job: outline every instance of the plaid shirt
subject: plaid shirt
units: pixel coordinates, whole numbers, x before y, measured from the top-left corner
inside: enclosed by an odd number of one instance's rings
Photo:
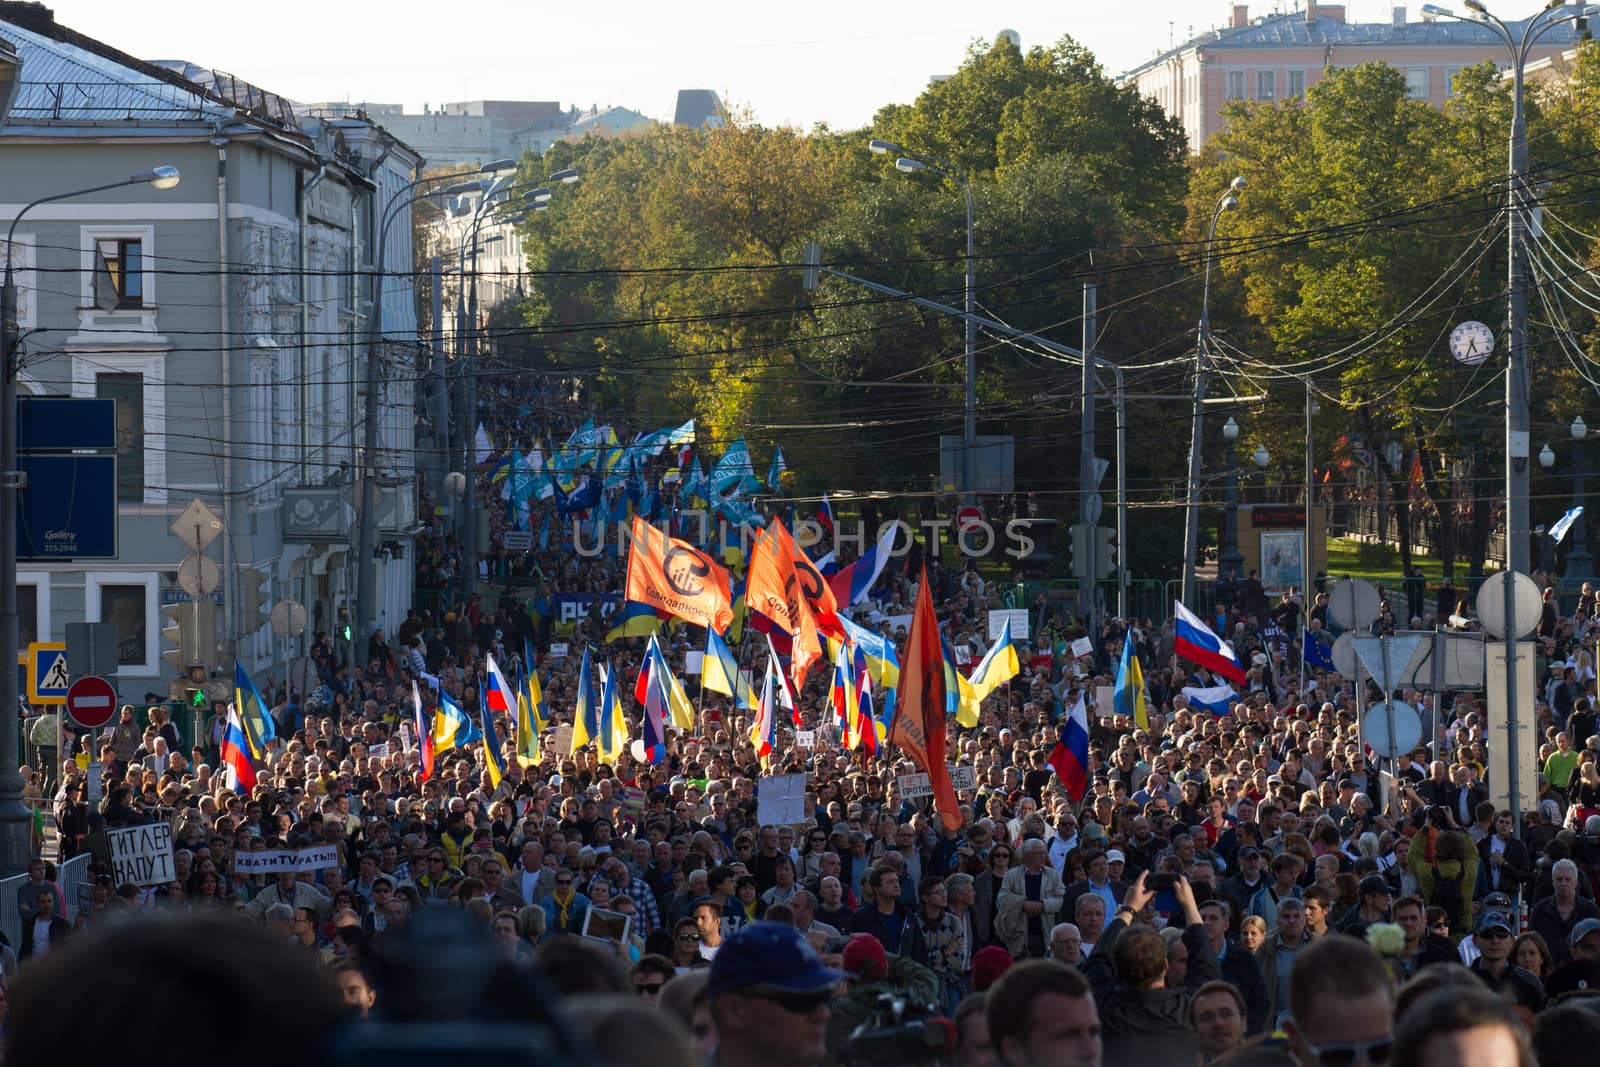
[[[630,874],[629,884],[618,891],[630,897],[635,904],[634,929],[640,938],[647,937],[661,926],[659,907],[654,894],[643,880]]]

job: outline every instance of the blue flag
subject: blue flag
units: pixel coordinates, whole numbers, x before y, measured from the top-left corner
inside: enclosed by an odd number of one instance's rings
[[[1555,524],[1550,527],[1549,533],[1554,543],[1559,545],[1577,519],[1583,515],[1584,509],[1580,504],[1568,510]]]

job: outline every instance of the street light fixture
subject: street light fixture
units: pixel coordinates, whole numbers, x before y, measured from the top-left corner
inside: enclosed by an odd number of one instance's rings
[[[5,238],[6,262],[0,292],[0,663],[15,664],[19,641],[16,532],[19,489],[26,487],[18,467],[16,349],[19,342],[17,316],[18,292],[13,273],[14,234],[21,219],[35,206],[143,183],[164,191],[177,186],[182,178],[177,167],[162,165],[115,182],[44,196],[24,205],[12,219]],[[30,855],[31,814],[21,802],[22,782],[19,772],[17,673],[9,667],[0,672],[0,873],[7,876],[26,871]]]
[[[1208,360],[1211,332],[1209,310],[1209,296],[1216,228],[1222,214],[1237,207],[1238,199],[1234,194],[1244,189],[1247,180],[1242,176],[1235,176],[1216,202],[1208,229],[1204,255],[1202,303],[1195,358],[1195,381],[1191,420],[1191,441],[1185,515],[1185,539],[1182,588],[1182,599],[1187,604],[1194,603],[1196,554],[1198,550],[1199,504],[1203,431],[1203,417],[1208,377]]]
[[[964,293],[964,350],[965,372],[962,475],[963,503],[970,506],[976,504],[976,339],[975,301],[974,209],[970,180],[949,162],[927,153],[914,153],[879,138],[868,141],[868,150],[877,155],[895,155],[895,168],[904,173],[927,171],[939,174],[957,184],[963,192],[966,212],[966,263]]]

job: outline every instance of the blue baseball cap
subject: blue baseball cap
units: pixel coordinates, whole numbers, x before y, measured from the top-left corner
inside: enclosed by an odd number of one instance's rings
[[[788,923],[758,922],[739,929],[717,949],[710,968],[707,989],[708,997],[754,991],[773,991],[797,993],[821,992],[847,977],[843,972],[827,967],[802,934]]]

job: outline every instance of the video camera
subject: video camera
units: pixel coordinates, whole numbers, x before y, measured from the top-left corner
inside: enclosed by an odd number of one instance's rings
[[[904,996],[886,992],[879,995],[872,1016],[853,1031],[839,1050],[838,1061],[847,1067],[881,1067],[888,1064],[902,1065],[943,1064],[951,1062],[948,1055],[954,1050],[958,1036],[951,1020],[939,1014],[938,1006],[910,1004]]]

